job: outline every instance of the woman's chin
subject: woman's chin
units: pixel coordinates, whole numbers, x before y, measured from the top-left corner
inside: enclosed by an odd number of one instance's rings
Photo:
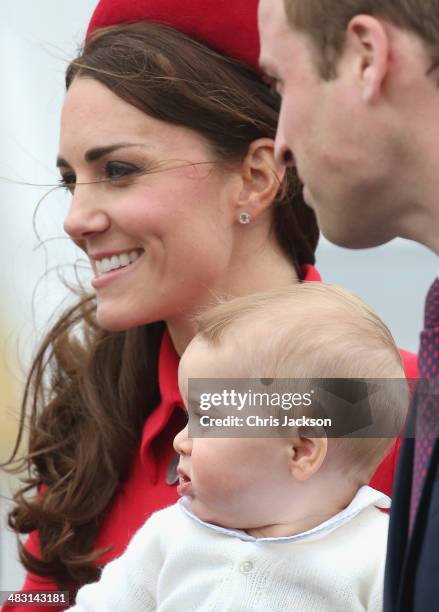
[[[135,317],[126,313],[118,313],[113,310],[98,306],[96,314],[96,318],[98,326],[103,329],[112,332],[120,332],[124,331],[145,325],[155,321],[149,319],[145,316],[141,317],[139,316]]]

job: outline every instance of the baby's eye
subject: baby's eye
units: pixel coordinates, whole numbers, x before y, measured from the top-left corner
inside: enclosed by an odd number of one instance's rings
[[[62,175],[58,182],[59,182],[60,186],[64,188],[68,191],[73,194],[76,182],[76,177],[74,173],[69,172],[69,173],[62,174]]]
[[[105,164],[105,174],[109,179],[114,180],[120,179],[134,174],[138,174],[142,172],[142,169],[135,165],[126,162],[112,161]]]

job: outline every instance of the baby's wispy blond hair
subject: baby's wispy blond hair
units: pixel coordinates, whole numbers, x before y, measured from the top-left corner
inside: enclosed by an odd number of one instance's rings
[[[371,307],[355,295],[340,287],[323,283],[308,282],[266,292],[224,301],[203,312],[197,319],[199,333],[197,338],[214,347],[220,347],[227,343],[232,347],[237,362],[230,363],[230,378],[236,378],[315,379],[319,378],[392,379],[404,379],[404,373],[399,353],[389,329]],[[360,438],[351,437],[328,440],[328,458],[346,472],[355,472],[361,482],[369,480],[395,439],[388,436],[381,438],[376,435]],[[379,418],[388,432],[390,423],[393,431],[398,432],[402,429],[407,409],[407,397],[401,396],[400,389],[389,383],[386,397],[381,392],[379,403],[370,398],[374,432],[380,431]]]

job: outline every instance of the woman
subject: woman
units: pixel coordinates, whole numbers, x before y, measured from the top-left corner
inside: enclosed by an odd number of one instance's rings
[[[27,385],[24,406],[31,405],[30,448],[24,463],[32,470],[26,487],[18,493],[9,523],[18,533],[32,533],[20,556],[29,573],[24,589],[74,589],[98,576],[98,568],[122,552],[135,531],[152,512],[177,500],[173,437],[185,423],[176,377],[179,356],[194,333],[192,315],[219,297],[242,295],[306,280],[319,280],[312,265],[319,234],[313,212],[304,205],[294,174],[274,165],[273,145],[279,102],[257,73],[256,0],[234,3],[150,0],[137,3],[103,0],[94,12],[83,54],[71,63],[67,73],[67,92],[62,115],[59,166],[63,183],[72,193],[72,203],[64,224],[67,232],[89,257],[94,274],[94,294],[82,296],[79,304],[66,313],[49,333],[35,361]],[[37,487],[39,496],[29,502],[22,494]],[[392,470],[394,453],[381,470]],[[382,489],[390,488],[391,474],[386,474]]]

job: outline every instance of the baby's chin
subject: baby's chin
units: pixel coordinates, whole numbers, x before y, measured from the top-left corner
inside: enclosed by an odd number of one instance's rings
[[[205,522],[223,527],[228,528],[227,521],[221,512],[216,511],[208,507],[204,504],[199,502],[196,498],[190,498],[189,509],[196,517]]]
[[[224,528],[245,531],[252,529],[256,529],[259,527],[250,525],[248,519],[248,512],[244,512],[236,513],[236,516],[231,515],[229,512],[218,510],[208,507],[197,500],[191,497],[189,504],[189,509],[195,516],[204,522]]]

